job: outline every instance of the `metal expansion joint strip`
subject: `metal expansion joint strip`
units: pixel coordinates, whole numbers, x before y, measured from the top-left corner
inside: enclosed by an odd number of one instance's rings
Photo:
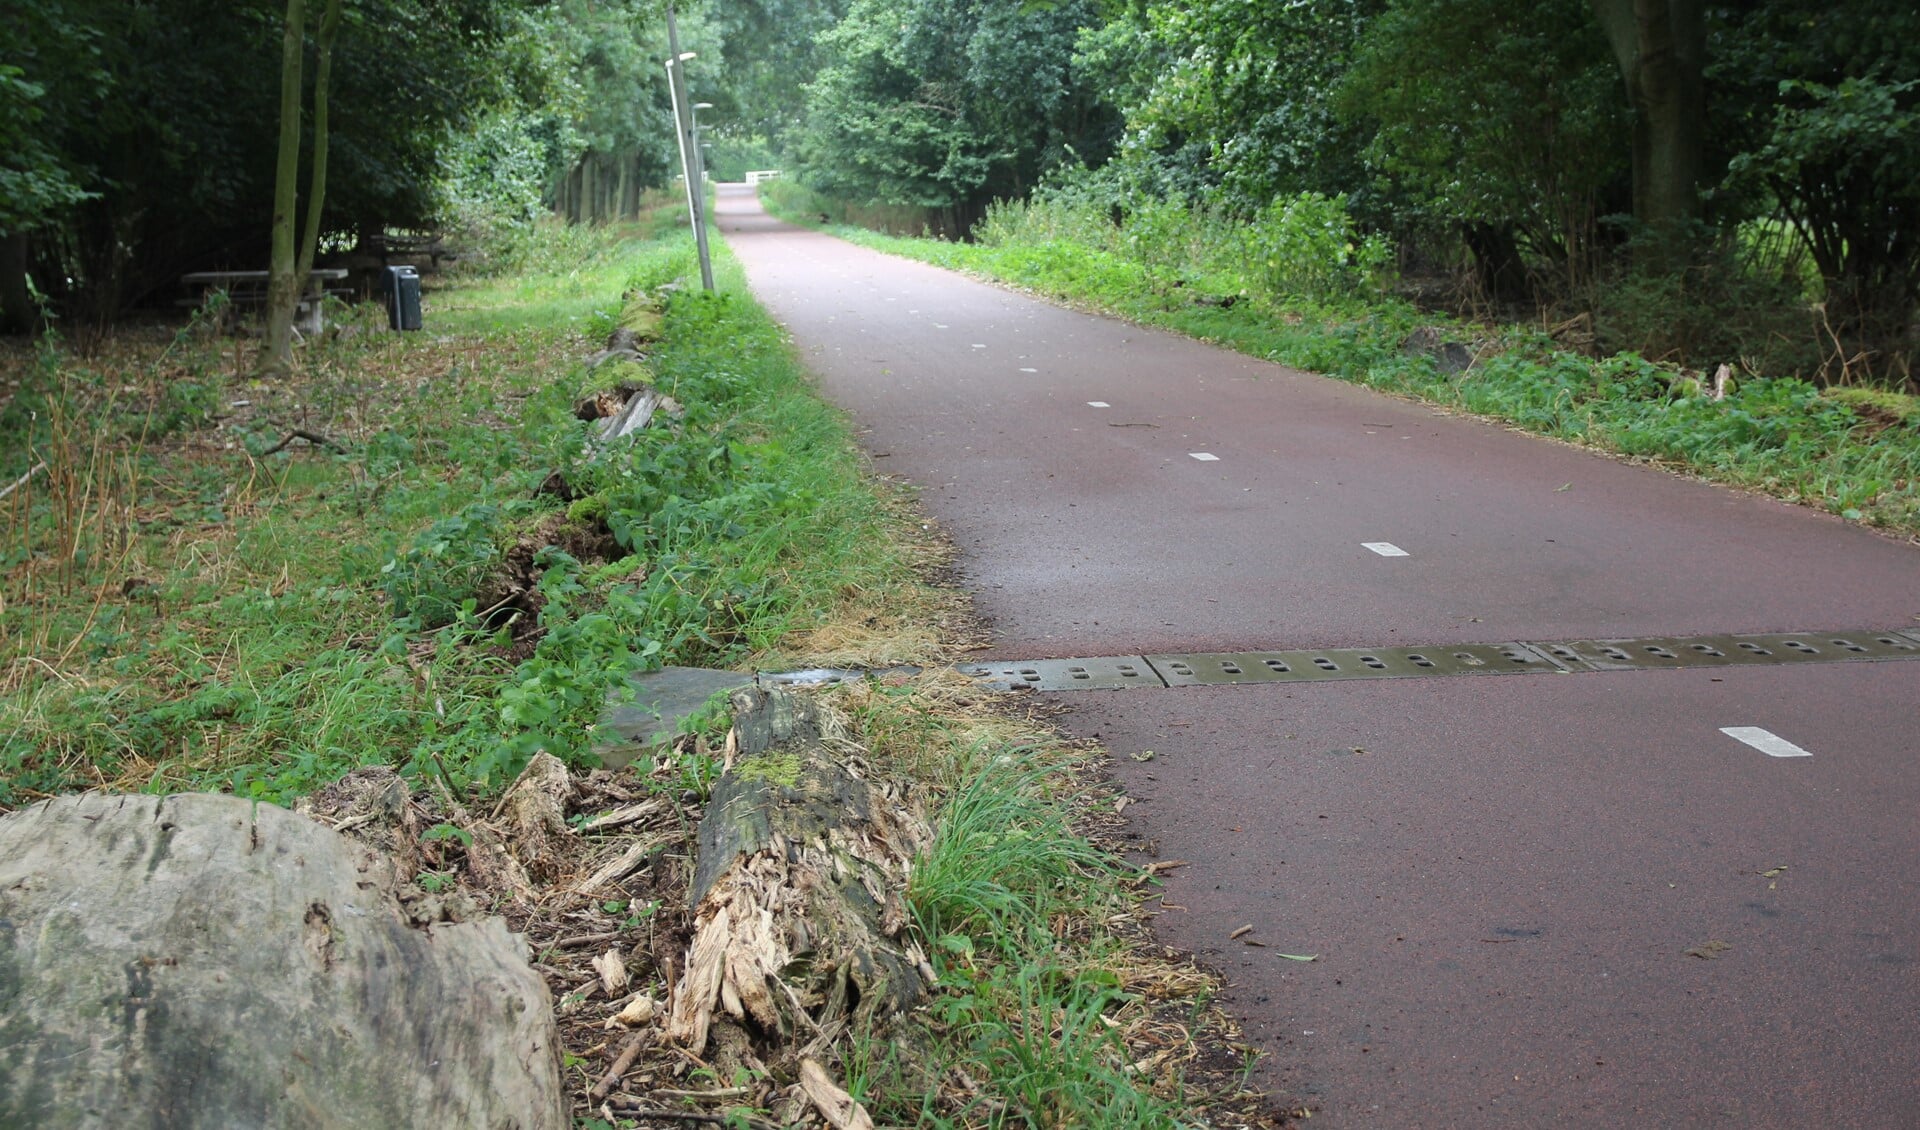
[[[962,664],[959,671],[1000,689],[1044,691],[1092,690],[1370,679],[1791,664],[1920,658],[1920,630],[1879,632],[1774,633],[1510,643],[1225,653],[1186,653]]]

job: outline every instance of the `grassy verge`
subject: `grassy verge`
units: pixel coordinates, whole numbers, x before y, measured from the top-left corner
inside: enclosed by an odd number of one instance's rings
[[[866,1098],[881,1124],[931,1126],[1153,1127],[1267,1125],[1276,1120],[1241,1085],[1252,1055],[1211,1004],[1216,985],[1209,976],[1152,945],[1146,936],[1141,873],[1120,863],[1106,837],[1120,825],[1109,796],[1092,783],[1096,752],[1062,743],[1041,723],[984,709],[980,690],[952,676],[905,685],[863,684],[841,694],[882,765],[937,785],[945,799],[934,846],[915,866],[908,902],[943,989],[907,1042],[857,1041],[848,1059],[849,1088]]]
[[[920,580],[943,550],[897,491],[868,480],[840,417],[812,394],[776,326],[746,297],[737,266],[720,250],[718,296],[685,288],[692,250],[666,218],[601,231],[559,230],[519,249],[517,271],[436,286],[422,335],[381,333],[378,312],[345,313],[336,332],[303,348],[299,373],[272,385],[248,377],[253,345],[199,322],[180,330],[127,331],[84,351],[50,337],[5,353],[0,480],[26,480],[7,497],[0,603],[0,809],[75,788],[230,790],[340,816],[361,766],[399,771],[418,815],[400,856],[419,861],[421,893],[438,898],[459,887],[493,900],[475,853],[506,838],[493,799],[538,749],[574,763],[574,817],[640,794],[669,800],[652,834],[682,863],[718,762],[720,720],[623,773],[587,772],[592,729],[608,693],[634,672],[671,662],[714,666],[937,663],[965,630],[959,599]],[[889,1033],[856,1032],[835,1059],[848,1085],[884,1122],[956,1127],[1269,1125],[1272,1119],[1238,1086],[1248,1054],[1211,1004],[1212,981],[1153,949],[1141,933],[1141,875],[1096,841],[1106,801],[1082,782],[1087,758],[951,674],[835,691],[887,773],[922,781],[939,831],[908,892],[913,922],[940,980],[932,1006]],[[498,902],[540,944],[588,932],[625,948],[638,991],[664,998],[684,897],[657,867],[589,899],[569,892],[609,842],[581,836],[564,859],[545,858],[539,905]],[[608,382],[582,362],[624,316],[658,328],[641,368],[684,412],[628,443],[593,446],[575,403]],[[542,957],[563,1018],[581,1125],[612,1124],[584,1096],[617,1050],[584,1006],[599,950],[553,945]],[[778,1069],[732,1078],[670,1056],[659,1078],[686,1110],[765,1118]]]
[[[1397,301],[1372,297],[1369,287],[1316,285],[1351,266],[1353,248],[1337,239],[1325,247],[1304,236],[1289,244],[1285,227],[1264,243],[1247,230],[1214,230],[1218,221],[1145,212],[1122,225],[1063,206],[1033,205],[996,211],[973,244],[893,237],[841,226],[834,233],[866,246],[991,278],[1053,298],[1168,329],[1282,363],[1511,423],[1522,428],[1823,509],[1907,538],[1920,538],[1920,416],[1914,397],[1872,389],[1819,389],[1800,379],[1745,375],[1719,400],[1709,379],[1625,353],[1597,359],[1563,347],[1545,330],[1450,323]],[[1449,372],[1430,352],[1405,348],[1411,334],[1428,326],[1468,347],[1474,361],[1464,372]],[[824,211],[807,190],[791,182],[771,182],[762,188],[770,207],[791,221],[802,222]],[[1318,302],[1299,299],[1300,285],[1323,292]]]
[[[7,499],[5,609],[0,614],[0,801],[83,787],[226,787],[274,800],[305,792],[370,759],[484,788],[508,779],[537,747],[579,761],[604,695],[632,672],[668,662],[727,666],[842,619],[891,619],[916,600],[909,562],[893,546],[885,503],[865,486],[836,416],[805,388],[771,322],[739,294],[673,293],[649,361],[653,378],[686,408],[681,427],[648,429],[634,443],[593,450],[572,405],[588,378],[580,361],[612,323],[622,291],[649,291],[686,273],[690,248],[636,228],[612,233],[558,270],[453,288],[430,297],[429,334],[346,333],[307,350],[304,373],[283,386],[252,383],[230,339],[196,334],[122,339],[91,357],[45,342],[19,362],[18,390],[0,417],[9,481],[41,462],[47,466]],[[898,662],[932,657],[925,635],[885,658]],[[562,493],[540,488],[556,470],[572,485]]]

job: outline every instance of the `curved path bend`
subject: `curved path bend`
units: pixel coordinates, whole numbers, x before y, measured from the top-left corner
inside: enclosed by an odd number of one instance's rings
[[[1259,1081],[1332,1127],[1567,1126],[1916,1127],[1920,1115],[1920,659],[1875,662],[1184,688],[1063,695],[1067,729],[1111,747],[1137,835],[1162,858],[1189,861],[1168,875],[1158,932],[1219,966],[1261,1059]],[[1767,632],[1920,629],[1920,551],[1811,511],[1670,476],[1140,327],[1079,313],[768,219],[744,186],[721,186],[717,220],[759,299],[785,326],[826,394],[853,414],[877,467],[919,485],[924,506],[961,546],[960,568],[1006,659]],[[1772,757],[1721,729],[1759,727],[1813,755]]]

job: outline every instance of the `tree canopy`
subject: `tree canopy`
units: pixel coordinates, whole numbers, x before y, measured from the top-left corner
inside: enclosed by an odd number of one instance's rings
[[[61,312],[90,321],[168,297],[180,273],[207,267],[264,267],[274,203],[284,0],[36,0],[0,6],[0,311],[16,329],[28,319],[27,280]],[[345,0],[332,60],[329,163],[322,227],[334,247],[381,228],[428,228],[464,219],[517,224],[554,208],[581,220],[617,215],[678,171],[663,62],[667,55],[664,0]],[[695,89],[717,124],[756,130],[792,117],[807,53],[787,50],[782,36],[797,34],[803,44],[837,17],[839,0],[758,0],[724,3],[681,3],[681,36],[695,53]],[[310,90],[319,26],[314,19],[305,36]],[[754,60],[736,68],[729,59],[732,39]],[[783,112],[762,109],[785,91]]]
[[[1119,119],[1077,72],[1074,55],[1078,32],[1096,18],[1090,0],[1070,0],[1044,5],[1018,5],[979,0],[855,0],[843,20],[819,39],[829,61],[806,88],[808,116],[793,149],[804,176],[829,192],[881,203],[941,209],[975,209],[994,199],[1023,196],[1035,187],[1046,170],[1068,162],[1101,162],[1111,149]]]
[[[687,0],[678,17],[703,125],[733,171],[778,155],[815,189],[855,202],[924,208],[959,232],[990,203],[1073,181],[1121,215],[1166,201],[1252,218],[1303,192],[1343,200],[1360,223],[1394,238],[1413,261],[1462,263],[1494,301],[1565,301],[1633,275],[1724,278],[1749,248],[1789,232],[1818,315],[1860,355],[1896,361],[1910,352],[1920,278],[1920,16],[1906,0],[1552,0],[1525,6],[1485,0],[765,0]],[[274,71],[280,0],[39,0],[0,8],[0,302],[17,323],[27,276],[66,311],[104,316],[157,293],[181,270],[258,262],[272,208]],[[331,165],[323,226],[332,234],[446,222],[523,223],[551,210],[576,221],[617,217],[678,171],[664,69],[666,0],[346,0],[335,58]],[[1785,261],[1770,264],[1776,290],[1799,276]]]

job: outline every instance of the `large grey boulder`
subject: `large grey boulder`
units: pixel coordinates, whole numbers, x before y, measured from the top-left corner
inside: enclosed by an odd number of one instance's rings
[[[525,959],[524,944],[498,919],[415,926],[400,907],[392,862],[320,824],[276,807],[221,795],[123,796],[88,794],[51,800],[0,818],[0,1127],[408,1127],[543,1128],[567,1125],[549,993]]]

